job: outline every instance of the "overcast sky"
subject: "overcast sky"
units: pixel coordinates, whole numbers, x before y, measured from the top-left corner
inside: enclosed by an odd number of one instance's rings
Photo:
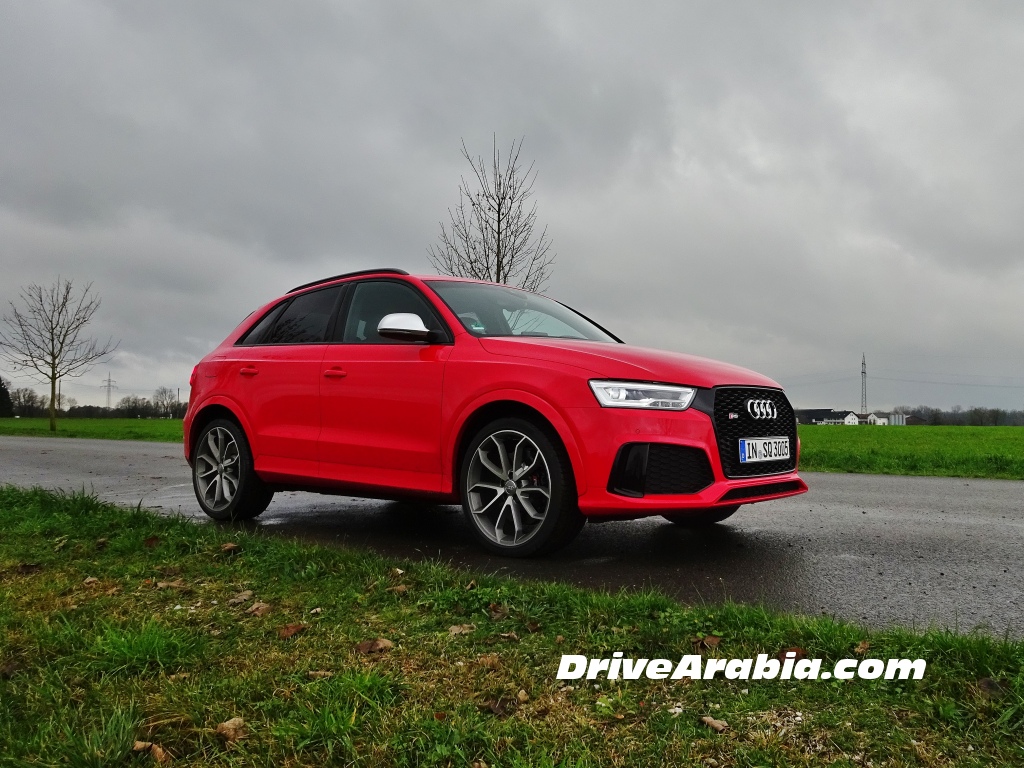
[[[0,0],[0,303],[6,313],[20,286],[66,277],[92,285],[103,301],[92,331],[122,340],[114,358],[63,387],[82,403],[104,404],[107,372],[118,382],[114,397],[188,385],[190,369],[255,307],[301,282],[350,270],[389,265],[428,274],[427,250],[458,197],[462,139],[475,155],[525,136],[523,157],[536,163],[535,198],[558,257],[547,290],[635,344],[701,354],[753,368],[783,383],[796,407],[859,408],[861,353],[868,355],[870,409],[919,404],[1024,408],[1024,9],[1020,2],[915,3],[741,2],[349,2]],[[15,386],[40,386],[7,370]]]

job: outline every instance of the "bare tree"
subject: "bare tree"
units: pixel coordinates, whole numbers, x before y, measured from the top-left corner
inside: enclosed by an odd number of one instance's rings
[[[449,209],[450,225],[441,224],[439,243],[428,247],[429,260],[439,273],[514,285],[532,291],[540,291],[548,279],[555,258],[546,226],[538,232],[536,220],[536,202],[531,202],[533,184],[536,178],[532,163],[524,170],[520,164],[521,141],[513,143],[504,164],[494,138],[489,169],[482,156],[472,159],[463,140],[462,154],[473,170],[471,181],[462,176],[459,191],[459,205],[455,210]]]
[[[161,387],[156,390],[152,399],[152,403],[161,416],[169,416],[177,400],[176,391],[167,387]]]
[[[91,282],[77,295],[71,281],[58,278],[56,283],[48,287],[32,284],[21,290],[21,308],[10,301],[11,313],[2,318],[9,329],[0,332],[0,349],[4,358],[17,370],[29,370],[50,384],[49,413],[51,433],[56,431],[57,384],[62,378],[82,375],[97,361],[112,352],[117,347],[109,341],[101,347],[96,340],[84,336],[84,330],[100,306],[100,299],[90,294]]]

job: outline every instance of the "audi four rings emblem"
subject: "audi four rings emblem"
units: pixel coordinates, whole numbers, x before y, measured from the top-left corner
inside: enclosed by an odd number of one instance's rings
[[[777,410],[775,404],[770,400],[757,400],[751,399],[746,402],[747,412],[755,419],[773,419],[777,418]]]

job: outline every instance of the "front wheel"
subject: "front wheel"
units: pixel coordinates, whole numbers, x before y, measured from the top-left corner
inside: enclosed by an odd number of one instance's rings
[[[255,518],[266,509],[273,497],[273,493],[255,473],[251,451],[243,430],[235,422],[225,419],[216,419],[204,427],[197,441],[192,470],[193,484],[199,505],[208,516],[219,521],[237,521]]]
[[[490,551],[506,556],[525,557],[547,553],[564,546],[579,532],[585,520],[578,508],[574,477],[568,456],[560,442],[532,422],[519,418],[504,418],[488,424],[473,437],[462,460],[461,493],[464,512],[481,544]]]
[[[730,517],[738,510],[740,505],[691,510],[688,512],[684,512],[661,515],[667,520],[682,527],[699,528],[708,526],[722,521]]]

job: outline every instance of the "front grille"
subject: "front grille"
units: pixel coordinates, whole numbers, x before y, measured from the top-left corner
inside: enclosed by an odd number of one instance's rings
[[[739,387],[723,387],[715,389],[714,414],[713,419],[724,476],[731,478],[769,475],[793,471],[796,467],[797,434],[795,414],[784,393],[775,389]],[[739,439],[744,438],[777,437],[789,437],[790,443],[790,459],[740,464],[739,459]],[[747,403],[751,400],[770,400],[775,407],[777,414],[775,418],[755,419],[748,410]]]
[[[727,492],[719,501],[728,501],[753,498],[761,496],[765,496],[801,490],[801,484],[796,481],[786,481],[734,489]]]
[[[609,492],[634,497],[641,497],[645,495],[694,494],[714,483],[714,475],[706,452],[699,448],[666,444],[632,443],[621,447],[614,463],[608,486]]]

